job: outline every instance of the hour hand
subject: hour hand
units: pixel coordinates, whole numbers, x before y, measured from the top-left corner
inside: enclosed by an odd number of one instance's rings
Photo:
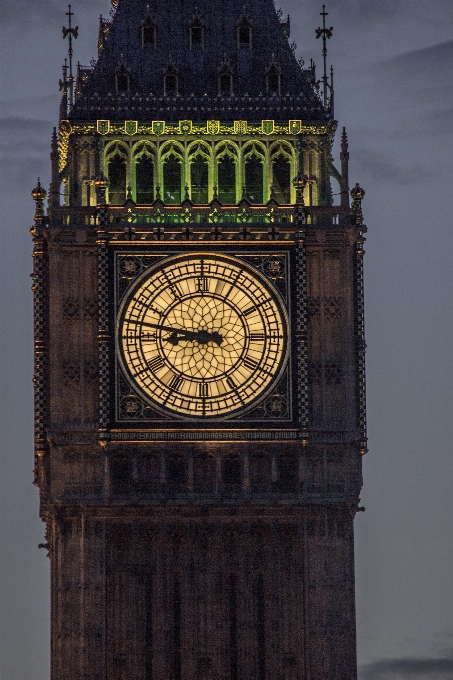
[[[154,328],[159,330],[168,331],[171,335],[165,339],[175,346],[179,344],[179,340],[189,340],[196,341],[200,344],[208,344],[209,342],[213,342],[220,346],[223,340],[223,336],[216,332],[211,333],[204,330],[196,331],[190,331],[185,329],[181,329],[158,324],[143,322],[142,326]]]

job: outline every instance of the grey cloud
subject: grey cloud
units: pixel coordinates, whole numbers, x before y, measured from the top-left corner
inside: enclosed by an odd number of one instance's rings
[[[453,658],[425,659],[393,659],[377,661],[362,667],[359,670],[359,680],[427,680],[428,678],[434,680],[451,680],[453,676]]]
[[[55,24],[59,25],[65,18],[65,13],[67,10],[67,4],[62,5],[60,0],[30,0],[3,0],[0,14],[0,18],[3,25],[25,23],[30,24],[35,23],[41,26],[44,24]],[[83,14],[85,9],[89,9],[98,4],[100,11],[108,12],[110,3],[105,0],[77,0],[77,11],[78,19]],[[73,6],[71,11],[76,11]]]
[[[377,185],[384,183],[394,186],[402,186],[412,185],[414,181],[414,177],[423,176],[425,179],[433,174],[433,171],[424,165],[406,164],[402,166],[397,163],[399,159],[398,155],[374,150],[368,145],[363,148],[356,148],[356,162],[357,171],[365,177],[370,184],[376,182]]]

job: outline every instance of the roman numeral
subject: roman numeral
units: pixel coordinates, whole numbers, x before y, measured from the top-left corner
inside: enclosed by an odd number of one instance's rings
[[[170,289],[172,294],[176,300],[179,300],[182,296],[183,295],[181,290],[177,284],[170,284]]]
[[[208,292],[209,288],[209,279],[205,277],[200,277],[198,278],[197,279],[197,291],[202,293],[207,292]]]
[[[210,397],[209,396],[209,385],[206,383],[203,383],[199,384],[199,397],[204,398]]]
[[[180,376],[174,375],[169,384],[169,388],[172,390],[179,390],[180,387],[184,381],[184,379]]]
[[[243,362],[246,367],[251,370],[256,370],[258,367],[258,363],[252,359],[248,358],[250,357],[245,357],[247,358],[244,358]]]
[[[141,335],[141,340],[146,342],[147,341],[155,341],[156,339],[156,332],[142,332]]]
[[[233,379],[229,376],[226,379],[226,381],[231,390],[236,390],[237,386]]]
[[[253,342],[260,341],[264,341],[265,339],[265,334],[263,333],[251,333],[250,338],[251,341]]]
[[[164,365],[164,361],[163,360],[159,355],[148,361],[148,367],[152,370],[150,371],[155,372],[157,371]]]
[[[256,311],[257,307],[256,306],[252,306],[243,312],[244,317],[250,314],[255,311]]]

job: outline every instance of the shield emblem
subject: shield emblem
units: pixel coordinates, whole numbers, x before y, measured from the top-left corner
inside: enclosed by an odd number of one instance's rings
[[[180,133],[183,134],[191,134],[192,130],[192,121],[188,120],[182,120],[184,121],[180,121]]]
[[[110,131],[110,121],[108,120],[97,120],[97,132],[102,135],[108,134]]]
[[[165,127],[165,121],[153,121],[152,124],[152,129],[153,133],[157,135],[161,135],[164,133]]]
[[[298,134],[301,132],[302,122],[301,120],[290,120],[289,123],[289,130],[290,134]]]
[[[218,134],[220,131],[220,121],[216,120],[211,120],[207,121],[207,130],[208,134]]]
[[[247,132],[248,126],[247,121],[243,121],[241,120],[239,121],[234,121],[234,133],[237,134],[246,134]]]
[[[263,133],[268,135],[273,133],[274,131],[274,120],[263,120],[262,123],[262,131]]]
[[[137,121],[127,120],[129,121],[125,121],[125,133],[129,135],[135,135],[138,131],[138,121]]]

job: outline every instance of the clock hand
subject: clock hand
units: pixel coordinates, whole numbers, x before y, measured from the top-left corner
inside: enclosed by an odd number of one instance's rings
[[[217,332],[210,333],[204,330],[196,331],[185,330],[158,324],[154,324],[146,322],[142,322],[142,326],[153,328],[169,332],[171,335],[167,340],[172,344],[177,346],[179,339],[192,340],[196,341],[200,344],[206,344],[212,341],[213,342],[220,346],[224,338]]]

